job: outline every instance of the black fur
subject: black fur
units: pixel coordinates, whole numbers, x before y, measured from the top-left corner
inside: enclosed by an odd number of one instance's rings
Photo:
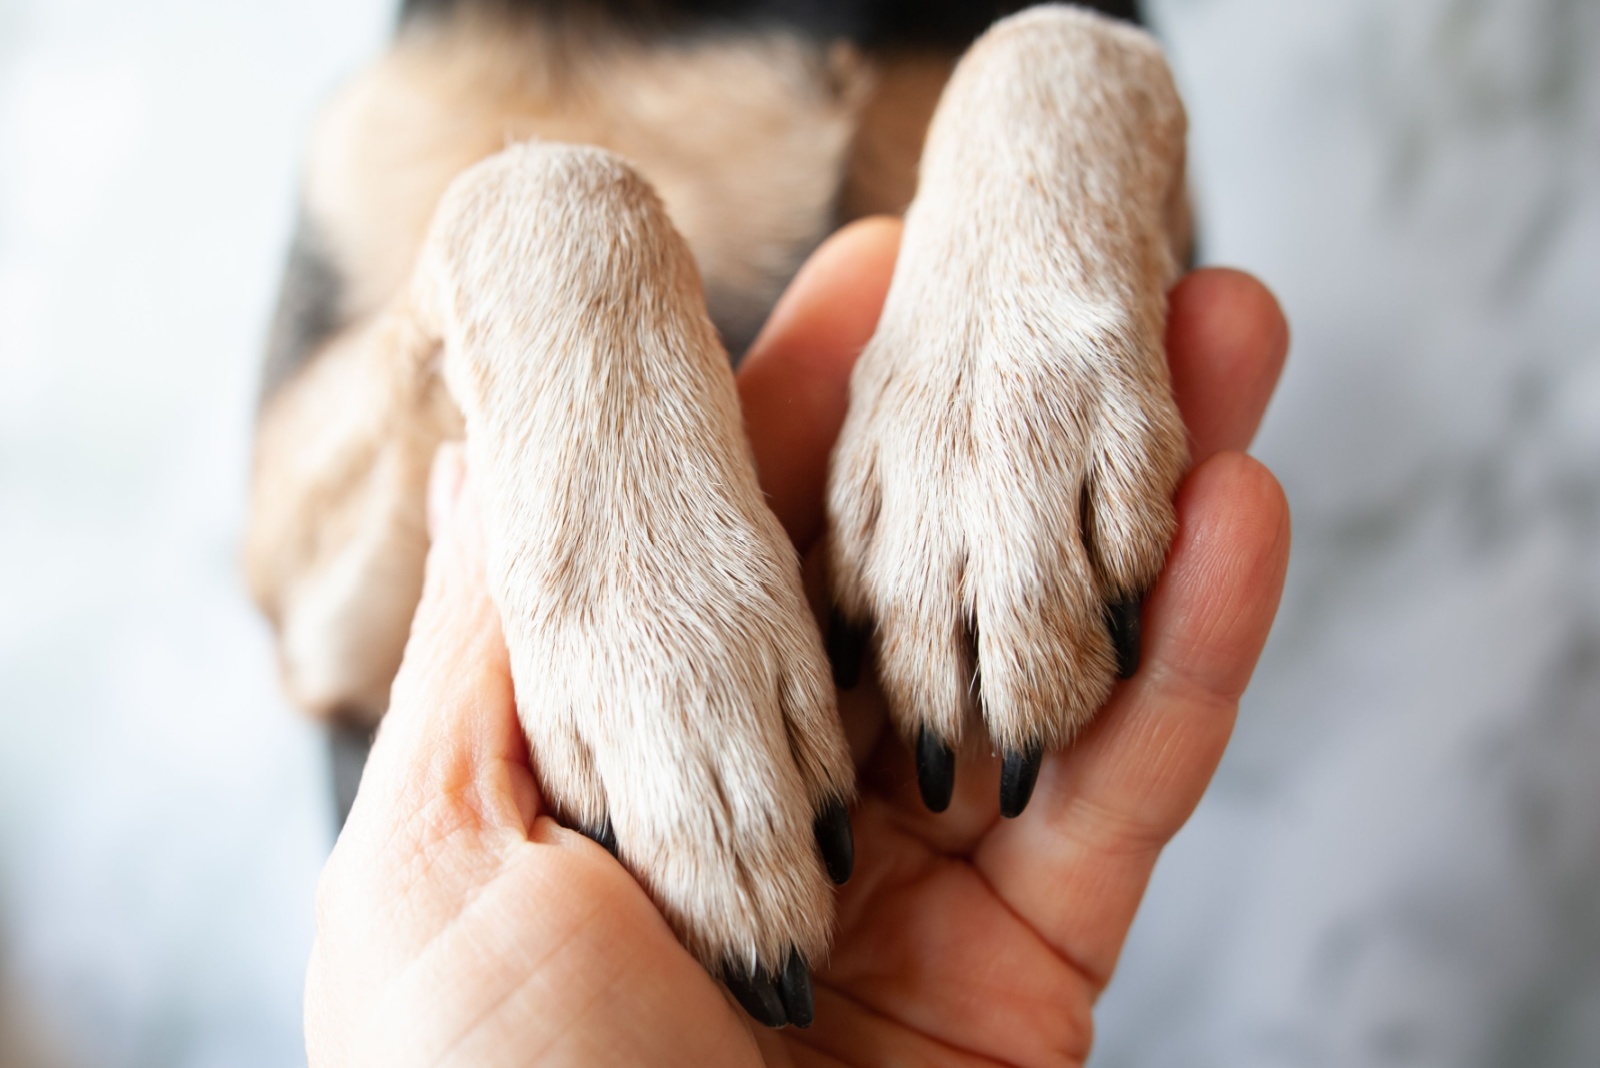
[[[277,307],[270,326],[259,400],[262,406],[306,364],[318,347],[342,327],[341,301],[344,284],[337,267],[319,239],[315,227],[302,211],[297,221],[280,289]]]
[[[417,18],[441,17],[468,2],[564,21],[580,13],[598,13],[642,34],[690,33],[763,26],[782,28],[823,40],[848,39],[871,49],[930,47],[962,50],[998,18],[1031,5],[1023,0],[403,0],[401,22]],[[1135,23],[1139,21],[1137,0],[1080,0],[1080,4]]]
[[[352,723],[336,719],[326,727],[336,820],[335,829],[342,829],[350,813],[375,735],[375,728],[356,726]]]

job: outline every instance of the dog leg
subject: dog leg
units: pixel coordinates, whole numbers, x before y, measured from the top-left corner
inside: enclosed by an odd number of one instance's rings
[[[651,189],[617,157],[599,149],[532,143],[508,149],[462,174],[442,199],[417,268],[414,302],[426,330],[443,340],[443,375],[464,416],[469,460],[484,512],[488,577],[505,626],[519,710],[544,798],[558,816],[607,844],[648,890],[686,946],[735,990],[755,1016],[771,1024],[810,1022],[808,965],[822,958],[832,930],[830,875],[848,875],[846,805],[853,792],[853,771],[817,631],[801,591],[797,557],[757,484],[725,352],[707,315],[694,262]]]
[[[975,715],[1003,760],[1001,812],[1015,816],[1028,801],[1043,751],[1065,744],[1106,699],[1115,676],[1136,666],[1138,602],[1161,568],[1175,522],[1171,498],[1187,461],[1184,431],[1173,401],[1163,350],[1165,297],[1189,242],[1183,171],[1185,116],[1159,48],[1138,29],[1077,9],[1040,7],[997,23],[957,65],[931,125],[893,283],[877,330],[853,374],[850,411],[835,456],[829,491],[830,574],[837,615],[828,640],[842,681],[849,684],[856,641],[871,628],[877,671],[895,722],[916,750],[923,798],[936,811],[950,801],[955,756]]]
[[[459,420],[433,369],[433,346],[398,304],[336,334],[298,369],[285,368],[286,378],[265,402],[257,432],[250,524],[245,543],[246,572],[253,595],[275,627],[281,669],[290,697],[312,714],[357,728],[371,728],[383,713],[420,592],[427,544],[424,513],[425,489],[433,453],[442,439],[459,434]]]
[[[549,18],[527,5],[431,5],[429,15],[405,20],[389,53],[340,89],[323,109],[310,140],[299,227],[271,337],[257,449],[246,563],[253,592],[274,625],[289,696],[311,713],[368,729],[382,714],[422,581],[424,486],[435,445],[460,429],[430,364],[405,351],[407,309],[400,304],[442,192],[461,171],[515,141],[537,138],[602,145],[628,157],[659,191],[698,259],[718,325],[737,353],[751,339],[789,276],[827,229],[847,145],[867,78],[854,54],[754,26],[742,31],[661,40],[601,17]]]

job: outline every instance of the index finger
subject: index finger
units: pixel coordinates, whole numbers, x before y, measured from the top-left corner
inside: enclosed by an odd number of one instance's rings
[[[1259,426],[1286,359],[1289,341],[1288,324],[1274,296],[1260,281],[1243,272],[1226,268],[1205,268],[1185,276],[1170,292],[1166,341],[1174,394],[1190,436],[1192,461],[1196,464],[1220,450],[1246,450]]]
[[[1239,453],[1220,453],[1200,463],[1178,492],[1179,527],[1168,566],[1146,606],[1147,656],[1137,675],[1120,688],[1072,748],[1044,765],[1029,811],[1015,821],[1001,821],[983,840],[972,858],[1002,899],[1098,987],[1107,981],[1160,850],[1188,818],[1212,777],[1232,730],[1239,698],[1261,653],[1281,592],[1289,550],[1289,512],[1280,487],[1264,466]]]

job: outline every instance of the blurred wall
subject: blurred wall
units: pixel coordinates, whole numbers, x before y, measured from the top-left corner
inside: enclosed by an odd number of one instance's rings
[[[279,1066],[303,1061],[299,1004],[316,876],[331,840],[321,739],[281,702],[265,629],[243,597],[237,562],[258,354],[290,223],[296,155],[314,104],[386,35],[388,1],[211,3],[200,0],[0,0],[0,975],[0,1065]]]
[[[1600,5],[1588,0],[1351,0],[1310,5],[1254,0],[1165,0],[1156,6],[1193,114],[1192,152],[1210,259],[1252,268],[1280,293],[1295,331],[1289,369],[1255,450],[1284,481],[1294,510],[1295,548],[1283,610],[1216,783],[1194,819],[1164,858],[1117,977],[1103,1002],[1097,1066],[1589,1066],[1600,1064]]]

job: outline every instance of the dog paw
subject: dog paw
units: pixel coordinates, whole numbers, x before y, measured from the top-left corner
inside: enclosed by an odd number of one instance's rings
[[[1139,654],[1139,603],[1162,566],[1175,523],[1171,499],[1187,460],[1184,432],[1172,398],[1161,343],[1161,317],[1071,301],[1067,284],[972,287],[977,272],[950,269],[950,259],[924,259],[909,237],[881,324],[853,374],[850,411],[835,453],[829,489],[829,566],[834,606],[827,642],[838,684],[853,686],[869,645],[893,719],[914,750],[923,800],[935,812],[951,801],[957,751],[978,719],[1002,762],[1000,812],[1015,817],[1029,800],[1044,752],[1067,743],[1107,698],[1115,677],[1135,671]]]
[[[667,565],[677,579],[666,583],[651,575],[628,576],[559,593],[514,574],[504,591],[508,628],[519,707],[542,794],[561,822],[582,831],[615,855],[649,892],[680,939],[759,1021],[774,1026],[811,1022],[809,967],[822,961],[832,936],[833,885],[849,878],[854,859],[848,812],[852,769],[836,719],[834,697],[816,628],[804,603],[792,594],[794,552],[753,526],[722,542],[709,530],[695,555]]]
[[[858,673],[868,634],[891,715],[914,750],[923,799],[935,811],[950,803],[957,749],[978,719],[1001,760],[1001,812],[1014,817],[1028,802],[1044,752],[1068,742],[1106,700],[1115,676],[1137,667],[1140,598],[1156,579],[1175,526],[1172,497],[1187,460],[1184,430],[1174,403],[1163,350],[1167,291],[1189,237],[1183,174],[1184,114],[1160,50],[1148,35],[1083,10],[1045,5],[996,23],[957,65],[931,124],[894,276],[876,332],[853,372],[849,412],[834,457],[829,489],[829,564],[836,617],[828,639],[840,683]]]
[[[764,1024],[810,1023],[809,967],[823,958],[831,937],[834,884],[850,875],[853,770],[820,637],[802,590],[798,558],[757,483],[728,359],[707,316],[694,261],[649,186],[619,159],[599,150],[535,143],[510,148],[459,177],[441,204],[417,285],[419,317],[442,337],[444,376],[463,411],[468,453],[483,510],[487,574],[504,626],[519,711],[544,799],[557,816],[612,851],[648,891],[681,940]]]

